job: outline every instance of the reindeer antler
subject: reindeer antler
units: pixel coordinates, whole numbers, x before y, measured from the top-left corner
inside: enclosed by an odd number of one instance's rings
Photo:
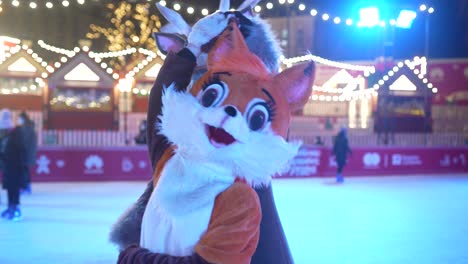
[[[229,11],[230,7],[230,0],[220,0],[219,10],[222,12],[225,12]]]
[[[164,17],[168,20],[169,24],[164,27],[165,31],[177,31],[175,32],[165,32],[168,33],[175,33],[187,36],[190,33],[191,29],[190,25],[184,20],[180,14],[158,3],[156,3],[156,5],[158,9]]]
[[[246,11],[251,9],[261,1],[262,0],[246,0],[236,9],[242,13],[246,12]]]

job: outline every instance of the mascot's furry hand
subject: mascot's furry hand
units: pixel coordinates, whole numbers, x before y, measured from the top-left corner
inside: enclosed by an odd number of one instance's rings
[[[206,70],[206,63],[207,55],[213,46],[216,38],[223,29],[224,21],[234,16],[239,20],[239,27],[251,52],[258,56],[272,73],[277,73],[280,67],[281,48],[268,23],[255,14],[253,10],[260,0],[245,0],[235,11],[231,11],[229,0],[220,0],[220,4],[217,12],[200,20],[192,27],[175,11],[167,7],[157,4],[159,10],[169,23],[163,26],[160,31],[154,33],[158,48],[162,53],[166,54],[170,51],[177,53],[186,46],[187,38],[189,37],[189,43],[194,46],[191,50],[197,57],[200,51],[201,55],[197,59],[197,64],[198,70]],[[194,79],[198,78],[200,74],[196,73]]]
[[[208,43],[222,33],[227,25],[227,21],[234,15],[230,14],[221,12],[217,12],[210,15],[199,21],[193,26],[192,30],[188,36],[188,44],[187,48],[197,57],[201,54],[201,50],[202,46]]]

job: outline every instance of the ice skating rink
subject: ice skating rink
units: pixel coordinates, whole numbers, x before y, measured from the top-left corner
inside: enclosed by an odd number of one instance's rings
[[[335,185],[332,178],[296,179],[283,179],[273,181],[276,202],[295,262],[299,264],[318,263],[322,264],[333,263],[348,264],[422,263],[459,264],[468,263],[468,174],[462,175],[415,176],[347,178],[344,185]],[[82,264],[115,263],[118,253],[116,248],[108,242],[109,229],[123,210],[141,194],[146,184],[142,182],[111,182],[107,183],[37,183],[33,185],[33,195],[22,195],[23,220],[19,222],[0,221],[0,263],[5,264],[25,263],[30,264],[78,263]],[[2,211],[6,202],[6,193],[2,190]]]

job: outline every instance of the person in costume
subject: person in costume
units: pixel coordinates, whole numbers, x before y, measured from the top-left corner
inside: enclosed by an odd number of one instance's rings
[[[152,120],[159,116],[159,123],[153,127],[160,140],[166,138],[170,145],[158,160],[153,178],[154,188],[144,213],[141,230],[140,246],[131,246],[120,254],[118,263],[250,263],[259,239],[261,212],[259,199],[252,187],[270,184],[271,176],[281,171],[290,159],[296,155],[300,144],[285,142],[289,124],[290,113],[302,107],[310,96],[313,79],[314,63],[297,65],[277,75],[270,74],[260,59],[248,51],[236,22],[232,22],[208,56],[208,71],[187,91],[187,84],[174,83],[174,79],[190,80],[200,48],[206,41],[206,35],[200,35],[201,30],[189,35],[189,45],[176,53],[169,53],[149,97],[159,99],[163,109],[158,113],[153,113]],[[214,28],[222,29],[225,24],[222,14],[218,14],[218,23]]]
[[[255,189],[260,200],[262,216],[259,242],[251,263],[292,263],[292,259],[276,209],[272,193],[271,185],[257,186]],[[139,243],[143,215],[150,196],[153,191],[153,183],[151,182],[145,192],[133,207],[128,210],[120,219],[115,226],[111,234],[111,240],[117,243],[122,250],[131,244]],[[257,43],[262,43],[265,51],[259,56],[265,63],[269,72],[273,73],[278,67],[279,60],[276,45],[272,38],[266,38],[265,27],[260,27],[256,20],[252,23],[246,17],[249,12],[234,12],[240,23],[241,31],[246,38],[249,49]],[[201,62],[200,57],[192,59],[181,50],[178,54],[168,54],[165,64],[167,69],[157,77],[167,79],[158,81],[169,85],[174,81],[176,87],[186,87],[190,82],[190,74],[195,66],[195,61]],[[150,96],[150,109],[148,115],[148,144],[153,168],[157,169],[157,163],[169,145],[161,135],[157,135],[151,124],[154,124],[161,107],[161,98],[156,92]],[[171,45],[179,44],[179,49],[185,45],[185,41],[173,34],[163,33],[157,36],[159,44],[167,51]],[[189,32],[204,31],[197,24],[211,20],[214,15],[201,19]],[[226,11],[226,5],[222,3],[219,10]],[[210,26],[206,32],[217,32]],[[201,45],[206,49],[207,44]],[[208,44],[212,39],[207,39]],[[139,247],[133,247],[134,251]],[[216,36],[209,37],[214,39]],[[227,21],[226,17],[222,18]],[[260,30],[261,34],[257,34]]]

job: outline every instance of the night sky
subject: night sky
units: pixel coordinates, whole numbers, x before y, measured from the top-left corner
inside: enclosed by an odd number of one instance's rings
[[[394,18],[401,9],[408,9],[417,10],[421,4],[434,7],[436,12],[430,15],[419,12],[411,29],[396,29],[394,33],[394,44],[393,49],[385,50],[386,55],[399,59],[425,55],[425,29],[426,19],[429,18],[429,58],[468,58],[468,0],[295,0],[290,7],[298,15],[310,15],[310,9],[315,8],[321,13],[326,12],[333,16],[338,16],[344,21],[347,17],[357,21],[359,16],[359,8],[373,5],[377,5],[386,16]],[[41,38],[48,43],[70,49],[77,45],[79,39],[84,39],[91,23],[101,24],[107,21],[105,6],[110,0],[87,0],[85,5],[81,6],[74,1],[70,1],[70,7],[64,8],[57,4],[52,10],[47,10],[43,7],[33,11],[24,5],[18,9],[3,1],[3,11],[0,15],[0,34],[36,41]],[[390,31],[384,32],[383,28],[359,28],[355,26],[349,27],[343,23],[336,25],[330,20],[326,22],[321,20],[317,15],[316,22],[315,41],[310,52],[319,56],[334,60],[372,60],[384,54],[382,36],[389,36]],[[211,12],[218,8],[219,0],[166,0],[168,6],[172,7],[176,3],[180,3],[184,9],[190,5],[197,9],[196,15],[180,10],[185,19],[192,23],[203,16],[198,12],[203,8],[208,8]],[[286,5],[279,5],[277,0],[264,0],[259,3],[263,8],[261,15],[266,18],[284,16],[288,13]],[[151,2],[151,12],[159,14],[154,5],[155,0],[131,0],[127,2]],[[231,0],[233,8],[239,6],[244,0]],[[269,2],[275,3],[273,10],[267,10],[264,5]],[[300,3],[306,4],[306,10],[301,12],[297,8]],[[103,49],[97,42],[94,48]]]
[[[436,11],[429,16],[429,58],[445,58],[468,57],[468,0],[436,0],[432,1],[416,0],[369,0],[365,1],[353,0],[306,0],[300,1],[296,0],[293,6],[303,3],[308,7],[302,14],[308,14],[311,8],[315,8],[321,12],[326,12],[342,18],[351,18],[355,21],[359,18],[359,7],[375,5],[379,6],[387,16],[396,17],[400,9],[407,9],[418,10],[420,4],[434,7]],[[348,27],[342,23],[336,26],[332,21],[325,22],[317,18],[316,37],[314,48],[311,52],[320,56],[335,60],[370,60],[382,55],[383,51],[382,37],[384,33],[380,27],[371,29],[367,28]],[[426,18],[425,14],[419,12],[411,29],[395,29],[394,50],[386,53],[396,58],[406,58],[425,55],[425,28]],[[286,14],[286,7],[279,5],[277,0],[269,0],[275,4],[274,11],[261,12],[263,17],[281,16]],[[200,0],[198,5],[213,8],[217,7],[218,1],[208,0]],[[232,6],[238,6],[243,0],[232,0]],[[191,3],[187,0],[182,0],[181,3]],[[270,1],[260,1],[263,5]],[[301,14],[298,10],[296,14]],[[166,1],[170,3],[175,1]]]

